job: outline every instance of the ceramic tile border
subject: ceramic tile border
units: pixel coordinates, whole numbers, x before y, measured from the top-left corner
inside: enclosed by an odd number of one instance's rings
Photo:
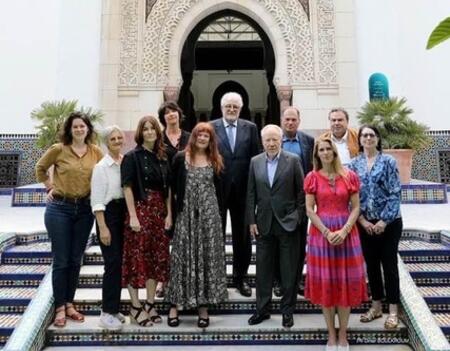
[[[53,298],[51,270],[43,279],[34,297],[28,306],[19,323],[14,330],[4,348],[3,349],[4,351],[41,350],[44,345],[46,330],[51,318],[52,318],[54,306],[53,305]]]
[[[401,292],[401,302],[406,320],[406,324],[410,326],[408,329],[410,333],[410,340],[413,345],[415,350],[436,351],[450,351],[450,345],[447,340],[441,329],[436,322],[425,301],[418,290],[412,278],[402,260],[399,258],[399,273]]]

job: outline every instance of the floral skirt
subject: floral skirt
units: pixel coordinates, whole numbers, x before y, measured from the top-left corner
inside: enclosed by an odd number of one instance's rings
[[[169,273],[169,244],[170,240],[165,233],[164,226],[165,218],[167,214],[163,193],[156,191],[149,191],[146,199],[135,203],[137,216],[141,226],[141,231],[137,232],[131,231],[130,224],[129,214],[127,214],[125,222],[122,273],[122,286],[126,287],[129,285],[135,288],[141,288],[145,287],[145,282],[149,279],[164,282],[168,281]]]

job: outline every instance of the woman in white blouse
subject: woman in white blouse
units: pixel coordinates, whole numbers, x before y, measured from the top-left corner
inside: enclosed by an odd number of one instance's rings
[[[122,250],[123,244],[123,230],[126,207],[121,186],[120,165],[123,157],[121,150],[124,140],[124,134],[118,126],[109,126],[104,131],[103,140],[109,151],[94,168],[91,183],[91,206],[96,218],[96,224],[97,234],[104,259],[104,271],[102,291],[102,310],[99,325],[109,330],[120,330],[125,319],[119,312],[121,289]]]

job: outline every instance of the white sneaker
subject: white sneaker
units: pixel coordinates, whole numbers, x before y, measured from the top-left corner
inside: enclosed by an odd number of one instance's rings
[[[325,348],[325,351],[336,351],[338,350],[338,346],[336,345],[329,345],[327,344]]]
[[[99,324],[102,328],[109,330],[116,331],[120,330],[122,328],[122,324],[120,320],[113,315],[112,315],[108,313],[102,312],[100,317]]]
[[[349,349],[349,344],[348,344],[345,346],[338,345],[338,346],[337,350],[340,351],[349,351],[350,347]]]
[[[123,314],[119,312],[119,313],[112,315],[116,318],[123,324],[126,322],[125,316]]]

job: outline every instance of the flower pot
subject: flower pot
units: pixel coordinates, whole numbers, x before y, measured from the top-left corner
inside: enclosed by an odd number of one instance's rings
[[[396,159],[400,177],[401,184],[409,184],[411,179],[412,159],[414,154],[414,150],[410,149],[387,149],[382,151],[392,156]]]

